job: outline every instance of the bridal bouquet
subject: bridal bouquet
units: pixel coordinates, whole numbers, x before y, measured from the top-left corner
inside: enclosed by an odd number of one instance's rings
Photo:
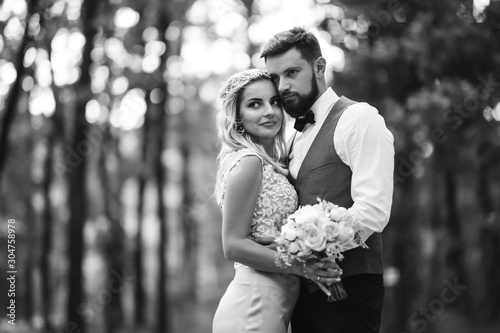
[[[360,236],[361,224],[344,208],[318,198],[318,204],[302,206],[287,218],[286,223],[282,226],[281,233],[275,240],[278,252],[277,265],[282,267],[286,265],[290,266],[294,259],[304,263],[308,262],[341,261],[344,257],[342,253],[346,245],[354,243],[362,247],[367,248]],[[331,302],[347,298],[347,294],[342,284],[338,282],[329,286],[330,295],[327,300]]]

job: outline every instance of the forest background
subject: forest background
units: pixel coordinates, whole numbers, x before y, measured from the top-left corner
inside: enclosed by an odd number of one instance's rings
[[[300,25],[316,33],[327,61],[329,82],[338,94],[377,106],[395,138],[395,189],[391,220],[383,234],[386,293],[381,332],[498,332],[500,328],[500,72],[500,0],[331,0],[275,1],[253,0],[2,0],[0,4],[0,332],[209,332],[217,304],[233,275],[232,264],[224,259],[220,240],[221,216],[212,196],[218,145],[213,116],[221,108],[217,93],[220,82],[230,74],[252,66],[264,66],[259,56],[263,43],[276,32]],[[15,322],[8,307],[15,300]]]

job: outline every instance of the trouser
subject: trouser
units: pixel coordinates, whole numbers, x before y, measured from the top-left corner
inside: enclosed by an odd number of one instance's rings
[[[379,274],[361,274],[348,277],[342,279],[342,283],[348,295],[347,299],[329,303],[325,294],[320,290],[310,293],[304,280],[301,280],[301,290],[300,295],[292,316],[292,333],[340,333],[345,332],[354,333],[378,333],[380,328],[381,314],[384,296],[383,275]]]

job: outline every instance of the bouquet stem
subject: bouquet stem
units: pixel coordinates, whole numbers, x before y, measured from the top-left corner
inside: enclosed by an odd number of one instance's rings
[[[329,286],[328,288],[331,294],[328,298],[328,302],[333,302],[337,301],[344,300],[348,297],[348,295],[344,287],[341,282],[337,282],[339,283],[334,283]]]

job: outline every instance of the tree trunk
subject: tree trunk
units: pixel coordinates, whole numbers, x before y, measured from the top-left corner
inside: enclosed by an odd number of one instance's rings
[[[70,264],[69,275],[69,296],[67,312],[68,319],[65,329],[76,331],[81,328],[81,333],[85,331],[83,318],[77,311],[82,302],[83,296],[82,276],[83,246],[83,233],[84,225],[87,215],[87,205],[85,189],[86,165],[86,158],[88,146],[88,142],[85,135],[88,129],[88,124],[85,118],[85,107],[91,95],[90,86],[90,70],[91,59],[90,54],[93,48],[93,38],[96,32],[93,22],[97,10],[98,0],[85,0],[82,5],[82,31],[86,41],[82,55],[81,76],[77,85],[77,100],[73,128],[73,137],[69,146],[70,151],[76,159],[72,161],[69,153],[65,156],[65,160],[68,165],[66,170],[69,180],[69,207],[70,215],[68,244],[69,242],[69,260]]]
[[[42,190],[45,204],[43,215],[42,251],[40,260],[42,297],[45,305],[43,309],[43,314],[45,327],[45,331],[49,333],[54,330],[51,324],[50,315],[52,311],[51,286],[51,270],[49,258],[52,247],[52,229],[54,217],[52,213],[52,204],[50,196],[50,187],[53,181],[54,151],[57,143],[65,141],[64,134],[64,121],[62,114],[61,104],[58,99],[59,93],[59,89],[52,80],[51,87],[55,97],[55,113],[48,119],[50,128],[47,138],[48,142],[48,149],[44,169],[44,179],[42,185]],[[56,27],[49,36],[48,28],[42,15],[39,25],[47,30],[44,41],[44,46],[47,50],[51,63],[52,57],[51,41],[57,29]],[[53,78],[53,69],[50,70]]]
[[[47,333],[51,332],[52,330],[50,319],[50,315],[52,308],[50,280],[50,263],[49,259],[52,241],[52,219],[53,219],[50,194],[50,187],[53,179],[52,175],[53,151],[54,145],[53,134],[50,134],[48,140],[47,154],[44,165],[44,176],[42,186],[42,191],[44,199],[44,209],[42,214],[43,218],[42,248],[40,260],[41,286],[42,298],[44,301],[43,314],[45,329]],[[55,128],[51,132],[52,133],[56,132]]]
[[[135,238],[134,263],[136,275],[135,284],[135,293],[134,297],[135,301],[135,323],[138,328],[145,323],[144,311],[146,300],[146,293],[143,283],[142,270],[143,266],[142,235],[142,229],[144,201],[144,196],[149,167],[147,160],[147,154],[149,141],[148,139],[150,126],[149,115],[151,108],[150,98],[148,93],[148,106],[143,127],[143,133],[141,155],[141,163],[142,165],[138,179],[139,186],[138,187],[137,223],[137,232]]]
[[[500,275],[500,269],[496,263],[500,260],[500,236],[495,219],[499,218],[495,209],[494,198],[492,189],[495,184],[492,180],[493,173],[497,172],[498,164],[500,160],[498,156],[498,147],[488,142],[484,142],[479,149],[480,160],[479,169],[477,174],[479,178],[476,191],[484,223],[481,224],[479,233],[480,245],[482,252],[482,265],[484,268],[483,281],[483,285],[486,290],[481,292],[482,297],[480,307],[481,311],[476,311],[480,321],[496,319],[498,312],[497,310],[500,306]]]
[[[165,169],[162,162],[162,155],[165,145],[165,135],[167,126],[166,107],[166,103],[167,99],[165,98],[162,105],[161,103],[150,111],[151,121],[152,140],[154,147],[153,159],[154,169],[157,187],[157,213],[159,224],[159,230],[160,236],[158,250],[159,269],[158,278],[158,284],[157,331],[164,333],[170,332],[170,324],[168,300],[168,263],[166,253],[168,246],[168,241],[166,211],[164,204],[164,188],[167,177]],[[166,63],[169,45],[165,38],[165,32],[170,23],[169,11],[168,10],[169,1],[161,1],[155,0],[150,5],[155,6],[158,11],[157,21],[154,25],[159,29],[159,40],[165,43],[167,50],[161,57],[161,65],[158,70],[158,73],[163,74],[166,70]],[[168,85],[161,74],[161,79],[156,81],[155,86],[166,94]]]
[[[396,155],[395,164],[395,193],[399,190],[400,206],[395,212],[399,213],[391,216],[390,224],[395,224],[395,235],[393,249],[393,255],[394,265],[399,269],[400,275],[399,283],[394,289],[394,301],[395,311],[393,323],[396,325],[393,330],[398,332],[403,331],[408,328],[409,318],[416,304],[415,299],[418,294],[421,284],[418,280],[418,265],[420,257],[420,248],[418,242],[418,235],[416,230],[418,230],[418,222],[415,218],[416,189],[415,178],[413,175],[415,165],[411,165],[411,170],[402,162],[408,158],[401,159]],[[411,133],[407,131],[402,141],[406,143],[403,152],[409,152],[415,150],[416,146],[412,144]],[[404,181],[400,182],[396,181],[399,177],[403,177]]]
[[[254,0],[242,0],[243,5],[244,5],[247,12],[247,19],[251,18],[254,14],[253,6],[254,4]],[[250,42],[248,45],[247,49],[247,53],[251,58],[255,54],[259,52],[261,45],[257,45]]]
[[[184,256],[183,256],[185,263],[184,276],[188,279],[186,295],[189,301],[194,302],[196,299],[196,292],[197,288],[195,288],[197,280],[197,227],[191,213],[193,202],[189,169],[190,160],[188,144],[187,140],[185,138],[181,148],[181,154],[183,158],[184,167],[182,172],[182,182],[183,194],[181,210],[181,216],[183,228],[184,246]],[[187,130],[187,125],[183,128]]]
[[[164,147],[164,136],[166,125],[165,111],[160,107],[155,113],[155,135],[156,147],[154,163],[155,165],[155,175],[157,186],[157,212],[159,224],[160,235],[158,251],[159,268],[158,285],[158,332],[169,332],[168,326],[169,322],[168,313],[169,315],[167,288],[168,277],[167,272],[168,262],[167,264],[166,249],[168,248],[167,225],[163,193],[166,174],[161,158]]]
[[[408,320],[411,313],[412,305],[411,300],[413,300],[420,284],[417,279],[416,268],[419,255],[419,249],[416,243],[415,222],[412,218],[414,215],[414,194],[415,190],[413,177],[409,177],[401,185],[400,194],[404,198],[403,203],[405,207],[400,210],[403,214],[391,217],[392,223],[397,223],[397,227],[396,237],[393,249],[394,263],[400,272],[400,281],[395,290],[395,305],[396,309],[395,320],[397,330],[401,331],[407,328]],[[412,248],[412,251],[407,250]]]
[[[69,325],[84,330],[84,323],[81,317],[77,312],[83,298],[82,274],[83,248],[84,244],[83,239],[83,231],[87,213],[87,199],[85,191],[86,163],[86,159],[85,155],[80,155],[77,164],[73,169],[66,170],[69,172],[69,208],[70,212],[69,235],[68,241],[69,245],[69,261],[70,265],[69,278],[69,292],[68,315]],[[70,148],[75,152],[79,143],[84,142],[85,138],[83,134],[87,127],[84,111],[79,106],[78,108],[74,123],[74,136]]]
[[[124,262],[123,253],[124,247],[123,243],[124,235],[124,231],[121,222],[121,204],[120,200],[121,186],[121,175],[118,169],[121,163],[117,145],[118,143],[112,136],[108,128],[103,132],[99,165],[101,183],[103,187],[104,201],[104,213],[109,224],[109,228],[108,237],[105,245],[108,274],[107,281],[115,281],[117,274],[121,275],[124,269]],[[106,332],[111,333],[119,331],[123,326],[123,314],[121,306],[121,292],[125,286],[121,284],[125,281],[119,281],[119,285],[114,284],[112,291],[110,287],[111,296],[110,301],[105,308],[105,318]],[[116,163],[107,163],[107,158],[116,159]],[[109,171],[107,165],[115,166],[118,168]]]
[[[464,244],[462,237],[462,228],[460,222],[460,216],[458,208],[456,179],[453,168],[448,167],[444,174],[445,188],[445,202],[447,214],[446,221],[447,229],[450,235],[451,244],[450,244],[446,258],[447,264],[462,283],[466,282],[466,277],[463,246]]]
[[[3,170],[8,154],[9,145],[8,144],[8,138],[9,132],[14,120],[15,114],[17,110],[17,105],[19,98],[22,93],[21,88],[22,81],[26,69],[23,65],[24,56],[27,49],[33,38],[29,33],[29,29],[30,27],[28,23],[30,18],[37,10],[39,0],[27,0],[27,8],[26,25],[20,47],[14,64],[17,75],[6,101],[4,109],[5,113],[2,124],[2,130],[0,134],[0,184],[2,178]]]
[[[33,274],[34,270],[33,267],[35,263],[36,249],[32,246],[26,246],[26,261],[22,264],[26,266],[23,272],[22,272],[26,278],[21,280],[23,283],[18,293],[16,290],[16,302],[25,306],[20,306],[21,311],[18,320],[24,317],[28,323],[34,317],[35,309],[34,302],[35,298],[33,297],[34,291],[38,289],[33,278]],[[24,239],[26,245],[35,244],[37,236],[35,226],[35,222],[37,218],[32,203],[31,190],[29,195],[28,193],[25,199],[26,212],[25,216],[27,228],[27,232]],[[29,150],[33,152],[33,149]]]

